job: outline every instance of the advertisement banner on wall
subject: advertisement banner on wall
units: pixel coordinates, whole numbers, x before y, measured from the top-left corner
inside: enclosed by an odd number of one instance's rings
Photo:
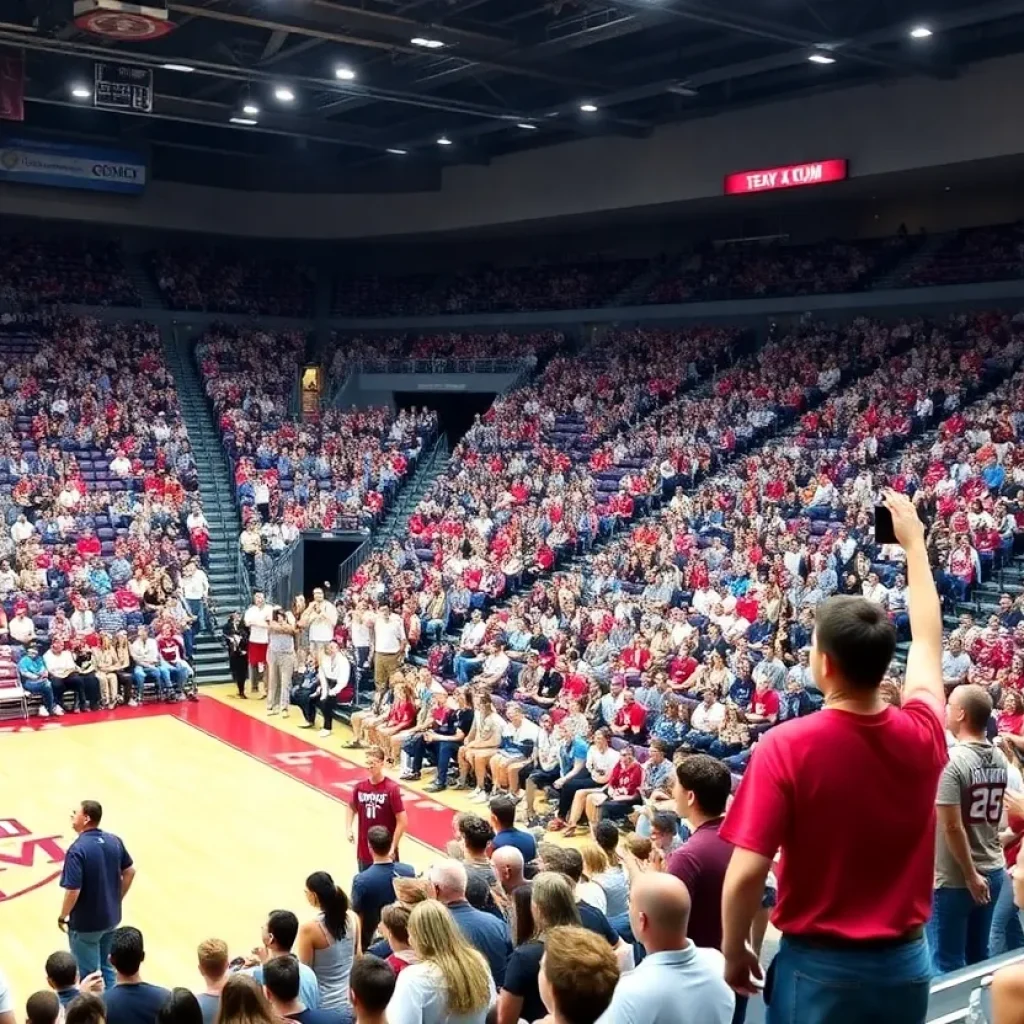
[[[136,195],[142,193],[146,185],[147,171],[145,160],[140,154],[125,150],[110,150],[103,148],[59,143],[9,136],[0,138],[0,181]]]
[[[809,186],[844,180],[848,177],[848,162],[844,159],[831,159],[734,173],[725,176],[724,194],[747,194]]]

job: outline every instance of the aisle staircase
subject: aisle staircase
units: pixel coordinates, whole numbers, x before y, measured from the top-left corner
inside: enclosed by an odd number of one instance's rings
[[[242,528],[233,496],[232,477],[192,355],[190,338],[177,336],[174,328],[164,327],[161,332],[167,362],[176,382],[183,417],[199,472],[199,489],[204,513],[210,525],[211,538],[209,575],[212,601],[221,626],[230,612],[240,608],[243,600],[243,586],[238,574],[237,539]],[[218,632],[202,634],[197,637],[195,663],[197,678],[200,683],[220,682],[230,679],[227,655]]]
[[[141,304],[143,309],[160,309],[164,307],[163,301],[146,261],[146,254],[138,252],[126,252],[124,254],[125,268],[136,287],[141,297]]]
[[[928,236],[905,257],[876,279],[870,286],[870,291],[882,291],[905,287],[905,283],[915,269],[928,263],[935,254],[945,246],[952,236],[952,233],[942,233]]]

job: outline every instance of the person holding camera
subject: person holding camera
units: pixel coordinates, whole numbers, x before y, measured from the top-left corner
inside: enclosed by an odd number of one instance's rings
[[[296,634],[298,630],[294,617],[287,609],[274,607],[268,624],[267,673],[267,716],[280,713],[285,718],[288,714],[292,679],[296,666]]]

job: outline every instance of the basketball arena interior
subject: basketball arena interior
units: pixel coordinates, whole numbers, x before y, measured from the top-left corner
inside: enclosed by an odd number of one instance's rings
[[[499,1022],[955,1021],[1024,1022],[1024,869],[1016,863],[1024,828],[1024,8],[1023,0],[822,0],[5,0],[0,5],[0,1024],[206,1024]],[[783,786],[772,773],[844,715],[848,698],[892,729],[927,712],[940,747],[931,776],[920,759],[843,827],[806,820],[823,787],[874,775],[858,758],[826,772],[824,754]],[[912,859],[874,808],[912,802],[922,773],[913,877],[926,892],[899,910],[887,864]],[[884,655],[866,696],[848,697],[869,656],[842,662],[841,614],[869,623]],[[853,863],[859,916],[837,911],[835,863]],[[812,834],[821,868],[787,873]],[[139,982],[138,928],[148,1002],[118,998]],[[740,873],[761,865],[746,918]],[[954,796],[968,756],[986,761]],[[901,982],[914,949],[928,967]],[[981,818],[967,804],[985,786]]]

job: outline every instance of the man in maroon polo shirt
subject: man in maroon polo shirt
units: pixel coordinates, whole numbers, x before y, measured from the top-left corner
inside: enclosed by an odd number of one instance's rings
[[[937,784],[946,760],[941,610],[925,547],[924,529],[910,500],[890,490],[885,496],[899,543],[906,550],[911,640],[901,709],[888,705],[879,691],[896,646],[896,631],[882,608],[860,597],[835,597],[818,605],[810,663],[815,681],[826,697],[823,711],[770,728],[759,740],[721,831],[735,847],[723,891],[723,949],[728,983],[740,994],[753,994],[762,970],[749,944],[751,924],[762,903],[765,879],[780,849],[778,903],[772,919],[783,936],[765,982],[768,1024],[797,1020],[804,1024],[918,1024],[926,1020],[931,968],[923,929],[932,909]]]

